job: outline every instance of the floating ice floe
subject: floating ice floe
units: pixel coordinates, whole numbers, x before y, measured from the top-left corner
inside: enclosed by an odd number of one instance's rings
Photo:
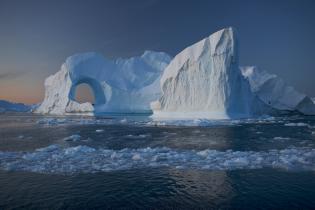
[[[75,134],[64,138],[63,140],[66,141],[77,141],[81,140],[81,136],[77,134]]]
[[[70,122],[70,120],[65,118],[64,119],[54,118],[44,118],[39,120],[38,119],[37,124],[48,125],[57,125],[64,124]]]
[[[143,134],[135,135],[129,134],[124,137],[132,139],[138,139],[145,138],[151,136],[151,134]]]
[[[122,123],[127,123],[128,122],[126,118],[123,119],[119,121]]]
[[[297,123],[288,123],[284,124],[286,126],[290,126],[295,127],[293,126],[298,127],[309,127],[310,125],[305,123],[299,122]]]
[[[40,173],[53,173],[62,174],[85,173],[103,172],[119,170],[139,169],[140,168],[173,167],[179,169],[216,170],[230,170],[249,169],[272,168],[291,170],[302,170],[315,171],[315,149],[304,147],[299,148],[295,147],[280,150],[256,151],[234,151],[232,150],[220,151],[208,149],[199,151],[193,150],[178,150],[165,147],[153,148],[140,148],[136,149],[126,148],[120,150],[104,149],[97,149],[86,146],[80,146],[64,148],[56,144],[30,152],[0,152],[0,168],[4,170],[23,171],[28,171]]]
[[[277,140],[289,140],[291,138],[287,137],[275,137],[272,139]]]
[[[313,128],[314,126],[302,122],[298,123],[290,123],[289,120],[296,120],[295,118],[283,117],[275,117],[266,116],[257,118],[235,119],[224,119],[218,120],[202,119],[180,120],[160,120],[156,121],[148,117],[140,120],[131,118],[127,120],[127,119],[114,118],[106,119],[108,118],[101,119],[89,117],[88,118],[74,117],[67,117],[61,118],[55,117],[49,117],[37,120],[37,124],[46,126],[79,125],[121,125],[144,126],[162,126],[160,127],[169,126],[193,126],[202,127],[225,126],[242,126],[248,124],[282,124],[286,126],[297,126],[301,127],[306,126],[309,128]],[[102,132],[98,128],[96,132]]]

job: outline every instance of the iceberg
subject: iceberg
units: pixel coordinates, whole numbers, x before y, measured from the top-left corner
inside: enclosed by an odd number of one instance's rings
[[[118,113],[153,113],[153,119],[222,119],[249,118],[264,115],[274,115],[291,112],[301,113],[307,115],[315,115],[315,104],[311,98],[289,86],[279,77],[262,70],[254,66],[239,67],[238,46],[235,30],[230,27],[221,30],[186,48],[172,59],[165,53],[161,52],[145,51],[143,55],[126,59],[109,60],[97,53],[84,53],[74,55],[68,58],[57,73],[48,77],[45,81],[45,98],[41,105],[35,110],[36,113],[61,115],[70,114],[99,114],[107,112]],[[77,86],[83,83],[89,84],[94,94],[95,104],[77,102],[75,98]]]
[[[174,58],[166,68],[161,78],[160,85],[162,91],[160,99],[151,103],[152,114],[153,119],[217,119],[246,118],[266,114],[275,114],[290,111],[296,111],[303,114],[311,115],[315,115],[315,106],[311,99],[305,95],[296,91],[293,87],[289,86],[281,79],[275,75],[270,74],[255,67],[239,67],[238,56],[238,45],[234,29],[230,27],[219,31],[185,49],[174,57]]]
[[[151,112],[150,107],[150,102],[159,98],[160,94],[159,80],[164,69],[170,61],[171,57],[165,53],[161,52],[145,51],[143,55],[126,59],[109,60],[97,53],[87,53],[77,54],[69,57],[58,72],[45,80],[45,97],[43,102],[35,111],[35,113],[60,115],[80,113],[81,114],[98,114],[104,112],[119,112],[123,113],[136,112]],[[76,92],[76,87],[83,83],[88,84],[93,91],[95,99],[95,105],[88,102],[84,103],[80,103],[75,100]]]
[[[308,115],[315,115],[315,106],[311,98],[304,94],[297,91],[291,86],[286,84],[284,80],[273,74],[269,74],[268,72],[260,70],[254,66],[249,67],[240,67],[241,71],[243,75],[248,81],[250,85],[252,93],[260,100],[265,104],[273,108],[274,111],[296,111],[303,114]]]

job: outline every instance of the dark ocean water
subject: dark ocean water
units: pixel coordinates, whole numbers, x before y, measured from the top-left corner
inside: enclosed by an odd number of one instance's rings
[[[270,117],[252,120],[214,121],[201,120],[174,122],[153,122],[146,116],[116,116],[112,118],[74,117],[59,118],[26,114],[1,114],[0,119],[0,209],[172,209],[315,209],[315,117],[291,116],[274,118]]]

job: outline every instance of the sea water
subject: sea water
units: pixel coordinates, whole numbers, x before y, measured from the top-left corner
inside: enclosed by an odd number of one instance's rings
[[[61,117],[9,113],[0,115],[0,208],[58,209],[99,208],[149,209],[156,208],[218,208],[249,209],[267,208],[288,209],[315,209],[315,117],[300,116],[264,117],[257,119],[225,120],[218,121],[204,120],[178,121],[154,121],[145,115],[110,115],[98,118],[73,116]]]

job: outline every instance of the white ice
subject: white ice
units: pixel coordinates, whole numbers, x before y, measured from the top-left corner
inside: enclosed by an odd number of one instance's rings
[[[79,141],[81,138],[81,136],[77,134],[75,134],[64,138],[63,140],[66,141]]]
[[[77,54],[69,57],[58,72],[45,80],[45,97],[43,102],[35,111],[36,113],[62,115],[69,114],[97,114],[103,112],[150,112],[150,102],[157,99],[160,95],[159,79],[164,69],[171,60],[170,56],[161,52],[146,51],[142,56],[126,59],[108,60],[101,55],[96,53],[89,53]],[[84,103],[78,103],[75,98],[76,94],[76,87],[83,83],[89,84],[95,96],[95,106],[88,102]]]
[[[238,58],[238,47],[235,32],[233,28],[225,28],[194,44],[188,47],[174,57],[174,58],[166,68],[161,79],[161,87],[162,95],[160,99],[151,103],[151,107],[154,113],[152,117],[157,120],[178,119],[220,119],[243,118],[254,117],[267,114],[275,114],[294,111],[309,115],[315,115],[315,106],[311,99],[305,95],[296,91],[293,87],[289,86],[281,79],[275,75],[270,74],[255,67],[239,67]]]
[[[304,127],[309,127],[309,124],[304,123],[300,122],[296,123],[286,123],[285,126],[289,126]]]
[[[101,148],[97,149],[86,146],[77,146],[64,148],[58,145],[52,145],[47,147],[38,149],[32,152],[0,152],[0,168],[4,170],[23,171],[28,171],[40,173],[54,173],[61,174],[88,173],[145,168],[172,167],[183,170],[186,169],[209,170],[231,170],[248,169],[275,168],[287,170],[303,170],[314,171],[315,165],[315,149],[302,147],[289,148],[280,150],[256,151],[234,151],[232,150],[220,151],[208,149],[204,150],[185,150],[173,149],[165,147],[151,148],[150,147],[137,149],[125,148],[120,150],[104,149]]]

